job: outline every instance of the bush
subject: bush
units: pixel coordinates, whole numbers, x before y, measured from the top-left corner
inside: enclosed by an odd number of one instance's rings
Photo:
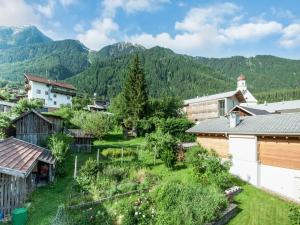
[[[227,161],[223,163],[222,162],[215,152],[209,153],[211,152],[205,152],[205,151],[202,153],[197,155],[195,159],[198,159],[193,162],[194,171],[196,175],[200,180],[202,183],[207,184],[211,184],[216,185],[222,189],[224,189],[228,188],[232,186],[232,181],[231,176],[229,172],[231,165],[231,161]]]
[[[20,99],[17,103],[12,109],[12,112],[16,114],[17,115],[21,115],[21,114],[31,110],[38,110],[42,109],[44,104],[43,103],[41,100],[37,99],[30,100],[25,98],[24,99]]]
[[[212,221],[218,217],[223,209],[225,209],[227,205],[227,200],[225,196],[215,188],[209,187],[207,188],[197,183],[183,183],[178,180],[170,181],[161,185],[160,187],[155,190],[153,198],[155,202],[157,215],[156,220],[156,224],[165,225],[179,225],[183,224],[188,225],[198,225],[205,224]]]
[[[98,173],[100,173],[104,170],[103,169],[100,163],[99,166],[96,161],[97,160],[90,159],[89,158],[81,168],[79,172],[79,176],[77,177],[77,181],[81,188],[85,189],[95,180],[96,180]]]
[[[294,206],[290,208],[289,213],[288,215],[292,225],[300,225],[300,207],[298,206]]]
[[[48,146],[56,160],[56,166],[55,171],[58,176],[64,176],[66,172],[65,169],[65,162],[67,154],[70,148],[70,145],[72,141],[72,137],[69,136],[63,133],[56,133],[49,138],[48,142]]]
[[[86,134],[88,134],[92,135],[97,138],[101,138],[110,131],[114,128],[115,122],[113,116],[109,114],[101,112],[94,112],[92,113],[84,111],[76,111],[73,118],[71,119],[71,123],[83,130]]]
[[[103,171],[103,175],[112,180],[116,181],[118,183],[124,178],[128,175],[128,170],[122,167],[115,166],[109,165]]]
[[[6,134],[6,131],[9,126],[10,126],[11,122],[10,118],[4,113],[0,113],[0,138],[5,138]]]
[[[176,157],[177,151],[177,144],[175,139],[168,133],[164,133],[160,130],[157,131],[157,132],[146,135],[146,140],[147,148],[151,150],[151,151],[155,151],[156,157],[161,158],[164,163],[167,167],[172,168],[175,166],[177,159],[177,155]]]
[[[188,148],[186,151],[185,156],[185,160],[187,163],[191,163],[192,164],[196,163],[200,154],[206,154],[207,152],[207,150],[200,146],[193,146],[195,147]]]
[[[103,150],[101,154],[106,157],[109,157],[118,158],[122,157],[122,149],[107,149]],[[124,157],[131,156],[136,156],[137,154],[136,152],[130,149],[123,149],[123,155]]]

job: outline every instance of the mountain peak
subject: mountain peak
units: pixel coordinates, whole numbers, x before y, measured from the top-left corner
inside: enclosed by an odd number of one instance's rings
[[[0,49],[4,49],[12,47],[17,47],[24,46],[32,44],[36,44],[47,43],[52,41],[49,37],[45,36],[37,27],[30,25],[27,25],[23,26],[15,26],[11,27],[3,26],[0,27]]]

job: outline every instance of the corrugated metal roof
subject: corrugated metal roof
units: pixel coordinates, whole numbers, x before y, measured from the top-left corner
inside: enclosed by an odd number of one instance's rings
[[[24,177],[28,175],[39,160],[52,164],[54,164],[55,160],[53,156],[49,150],[43,148],[33,144],[11,137],[4,140],[0,142],[0,173],[3,173],[15,176]]]
[[[252,105],[243,104],[242,106],[244,106],[249,107],[254,109],[265,110],[271,113],[275,113],[276,111],[287,110],[296,109],[300,109],[300,100],[295,100],[291,101],[286,101],[271,103],[262,104]]]
[[[237,105],[231,109],[230,112],[234,111],[239,108],[240,109],[247,112],[252,115],[254,116],[255,115],[266,115],[271,114],[268,111],[264,110],[256,109],[243,106]]]
[[[227,98],[237,95],[239,95],[243,96],[242,94],[239,90],[235,90],[237,91],[233,91],[221,93],[207,96],[199,97],[191,99],[185,100],[184,101],[184,105],[200,102],[212,100],[215,100]],[[240,102],[245,102],[244,96],[243,98],[242,96],[243,101]]]
[[[225,117],[214,119],[209,119],[201,122],[188,130],[187,132],[192,133],[217,133],[240,134],[268,135],[293,135],[297,136],[300,135],[300,113],[294,113],[292,114],[279,114],[261,115],[255,116],[241,117],[241,121],[235,128],[230,128],[229,120]]]
[[[85,133],[83,130],[79,129],[68,129],[68,133],[73,137],[78,138],[93,138],[93,136]]]

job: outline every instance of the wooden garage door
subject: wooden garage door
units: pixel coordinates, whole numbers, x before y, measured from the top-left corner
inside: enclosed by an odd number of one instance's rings
[[[279,167],[294,169],[300,169],[300,141],[296,139],[292,140],[293,139],[281,139],[265,138],[259,140],[259,146],[258,150],[259,154],[259,161],[264,165],[269,165]]]
[[[220,136],[215,137],[209,136],[198,136],[197,139],[198,143],[202,146],[207,149],[212,149],[216,151],[220,157],[225,158],[227,158],[229,154],[229,150],[228,139],[224,137]]]

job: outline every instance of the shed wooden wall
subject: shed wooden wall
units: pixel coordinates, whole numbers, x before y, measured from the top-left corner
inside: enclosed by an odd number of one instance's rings
[[[283,138],[259,138],[258,147],[258,157],[261,164],[285,168],[296,169],[300,169],[300,140],[291,138],[287,139]]]
[[[224,158],[228,158],[229,154],[229,145],[228,140],[226,137],[222,136],[203,136],[199,135],[197,138],[197,142],[202,146],[207,149],[212,149],[216,151],[220,157]]]
[[[17,138],[34,144],[41,145],[48,136],[53,133],[52,125],[48,123],[35,114],[33,113],[29,113],[29,114],[23,117],[16,121],[16,136]]]
[[[203,120],[209,118],[214,118],[219,116],[219,107],[218,100],[211,100],[213,101],[208,101],[190,104],[186,107],[187,118],[193,121],[198,121]]]

